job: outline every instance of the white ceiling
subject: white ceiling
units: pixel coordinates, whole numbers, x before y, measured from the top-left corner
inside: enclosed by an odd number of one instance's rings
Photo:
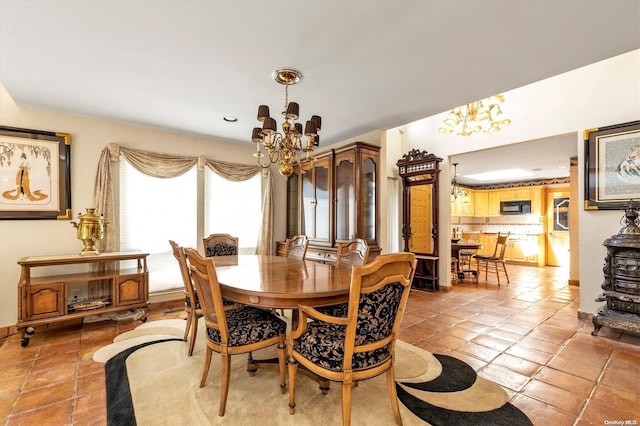
[[[527,1],[503,0],[401,0],[397,1],[267,0],[156,1],[152,0],[44,0],[40,1],[0,0],[0,81],[17,104],[249,144],[258,104],[268,104],[275,118],[284,103],[284,88],[271,80],[272,71],[288,66],[304,73],[301,83],[290,88],[290,100],[299,102],[302,120],[314,114],[322,115],[321,146],[325,146],[378,129],[389,129],[448,110],[459,105],[512,89],[640,48],[640,2],[636,0],[549,0]],[[238,117],[236,124],[223,121],[225,114]]]

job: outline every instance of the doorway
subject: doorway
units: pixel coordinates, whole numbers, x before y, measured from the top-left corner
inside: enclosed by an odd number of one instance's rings
[[[546,236],[546,265],[550,266],[563,267],[568,268],[570,264],[570,193],[569,188],[555,188],[547,191],[546,214],[547,231]]]

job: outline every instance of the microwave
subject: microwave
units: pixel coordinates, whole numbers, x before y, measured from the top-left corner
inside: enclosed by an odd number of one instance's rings
[[[531,200],[522,200],[520,201],[504,201],[500,202],[500,215],[516,215],[531,214]]]

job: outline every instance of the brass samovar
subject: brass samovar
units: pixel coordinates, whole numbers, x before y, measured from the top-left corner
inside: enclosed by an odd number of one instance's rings
[[[95,244],[104,237],[104,228],[105,224],[104,217],[95,214],[95,208],[86,208],[86,212],[84,215],[78,214],[79,224],[72,220],[71,223],[77,230],[77,238],[81,240],[84,244],[84,247],[79,254],[82,256],[100,254],[95,245]]]

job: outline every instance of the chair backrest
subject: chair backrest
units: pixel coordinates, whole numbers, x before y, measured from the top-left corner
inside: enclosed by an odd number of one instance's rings
[[[172,240],[169,240],[174,256],[178,262],[185,291],[190,300],[191,306],[195,306],[197,298],[194,292],[194,288],[189,267],[187,261],[184,251],[184,249]]]
[[[347,319],[347,326],[343,369],[352,369],[352,360],[354,353],[365,351],[372,351],[388,347],[389,353],[393,353],[397,335],[407,302],[416,266],[415,254],[406,252],[381,255],[369,263],[361,266],[354,266],[352,271]]]
[[[298,235],[287,239],[286,244],[286,256],[291,258],[295,258],[304,260],[305,259],[308,246],[308,239],[306,235]]]
[[[366,241],[362,239],[353,239],[348,242],[340,243],[337,250],[337,261],[336,263],[338,267],[343,266],[349,267],[362,265],[367,262],[369,251],[369,247]]]
[[[214,259],[210,257],[204,257],[194,249],[185,247],[184,252],[188,262],[195,287],[199,297],[202,310],[207,326],[217,328],[220,332],[222,345],[229,341],[229,337],[222,297],[216,273]]]
[[[496,243],[496,245],[494,249],[493,258],[503,260],[505,253],[510,232],[508,232],[504,235],[498,232]]]
[[[203,239],[205,253],[207,257],[217,256],[236,255],[238,254],[238,238],[234,237],[229,234],[216,234],[214,233]]]

